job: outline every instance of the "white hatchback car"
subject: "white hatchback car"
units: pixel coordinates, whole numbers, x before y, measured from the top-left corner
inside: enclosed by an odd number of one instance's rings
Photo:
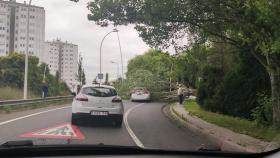
[[[72,107],[72,124],[76,124],[80,121],[78,120],[87,119],[100,120],[104,119],[108,119],[112,120],[115,124],[116,126],[120,127],[122,126],[124,109],[122,101],[122,99],[118,96],[116,91],[114,87],[105,85],[91,85],[89,86],[83,86],[80,91],[73,100]]]
[[[141,87],[136,87],[138,88],[133,88],[135,89],[131,90],[131,101],[150,101],[151,99],[151,95],[149,91],[145,88]]]

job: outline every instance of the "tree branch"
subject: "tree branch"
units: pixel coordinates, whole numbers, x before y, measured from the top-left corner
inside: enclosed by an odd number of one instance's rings
[[[181,23],[187,23],[194,26],[199,28],[208,33],[212,35],[220,38],[224,40],[232,42],[230,43],[237,46],[240,46],[240,43],[237,41],[233,39],[226,36],[222,35],[219,33],[214,32],[202,26],[195,22],[186,20],[177,20],[165,18],[165,20],[168,20],[165,22],[169,22],[176,23],[174,22]]]
[[[260,56],[253,51],[251,49],[250,52],[259,62],[261,64],[262,64],[267,70],[268,66],[264,59],[260,58],[262,57]]]

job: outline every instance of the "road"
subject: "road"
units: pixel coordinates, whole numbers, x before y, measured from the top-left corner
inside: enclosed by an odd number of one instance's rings
[[[108,145],[141,146],[145,148],[170,149],[181,150],[194,150],[202,144],[209,144],[209,141],[187,130],[182,129],[172,122],[163,114],[162,109],[165,103],[137,103],[126,101],[124,102],[125,110],[125,122],[121,128],[114,127],[109,124],[88,124],[79,125],[78,128],[85,138],[81,140],[73,139],[69,141],[64,139],[48,138],[21,138],[22,134],[32,132],[67,123],[70,123],[71,113],[71,109],[70,105],[59,107],[51,107],[43,109],[38,109],[8,114],[0,114],[0,143],[3,143],[7,141],[29,139],[35,140],[35,144],[64,144],[68,143],[75,144],[97,144],[102,143]]]

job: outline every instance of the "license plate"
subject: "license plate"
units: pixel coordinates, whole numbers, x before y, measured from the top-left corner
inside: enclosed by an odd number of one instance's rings
[[[100,116],[107,116],[108,114],[108,112],[100,111],[93,111],[92,110],[91,115]]]

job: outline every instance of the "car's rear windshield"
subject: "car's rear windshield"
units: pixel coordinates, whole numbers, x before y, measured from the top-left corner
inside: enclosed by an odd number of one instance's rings
[[[87,88],[83,88],[82,93],[83,94],[84,94],[97,97],[109,97],[116,96],[117,94],[116,90],[111,88],[101,87],[85,87]]]
[[[138,87],[133,89],[135,91],[145,91],[147,89],[145,88]]]

